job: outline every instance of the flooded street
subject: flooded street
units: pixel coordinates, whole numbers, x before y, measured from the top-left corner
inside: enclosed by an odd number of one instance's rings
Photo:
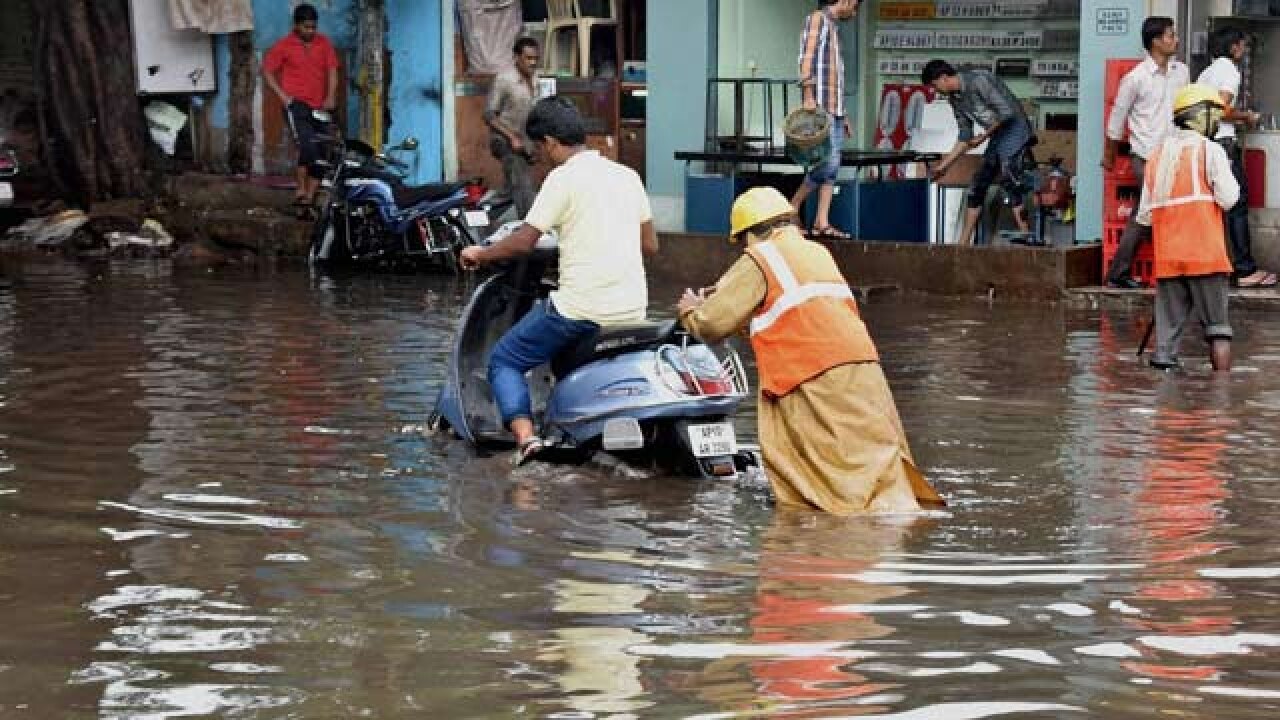
[[[1280,325],[1264,314],[1235,313],[1237,369],[1228,381],[1210,377],[1202,352],[1188,344],[1183,375],[1161,376],[1133,357],[1146,316],[952,299],[877,298],[864,308],[918,461],[951,504],[946,513],[920,520],[844,519],[777,510],[751,488],[590,467],[532,466],[512,473],[505,456],[477,458],[461,443],[423,435],[466,284],[446,278],[389,276],[317,281],[303,271],[172,272],[163,262],[94,266],[42,260],[7,269],[0,309],[0,718],[370,718],[885,717],[907,720],[991,718],[1274,718],[1280,715],[1280,444]],[[677,288],[654,288],[653,299],[665,307]],[[741,436],[752,436],[750,411],[740,418]]]

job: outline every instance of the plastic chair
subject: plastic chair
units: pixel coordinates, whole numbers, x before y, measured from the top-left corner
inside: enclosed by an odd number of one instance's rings
[[[586,16],[582,14],[580,0],[547,0],[546,38],[544,42],[545,68],[550,73],[554,73],[559,54],[558,37],[562,30],[574,30],[572,69],[576,75],[585,77],[590,74],[590,56],[592,30],[597,27],[613,27],[615,36],[617,73],[621,73],[622,56],[621,39],[618,29],[618,0],[605,0],[608,15],[604,17]]]

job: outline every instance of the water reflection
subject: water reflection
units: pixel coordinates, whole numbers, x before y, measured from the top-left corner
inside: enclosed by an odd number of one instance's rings
[[[907,589],[893,585],[861,583],[856,578],[884,554],[899,551],[903,537],[912,529],[907,520],[846,520],[805,513],[779,511],[761,537],[756,574],[758,581],[746,640],[704,669],[704,698],[716,706],[737,713],[796,718],[829,715],[836,707],[858,705],[863,713],[884,709],[885,698],[874,697],[901,687],[893,682],[875,682],[856,671],[858,657],[874,657],[876,653],[849,653],[858,642],[892,635],[879,610],[895,611],[887,602],[907,593]]]

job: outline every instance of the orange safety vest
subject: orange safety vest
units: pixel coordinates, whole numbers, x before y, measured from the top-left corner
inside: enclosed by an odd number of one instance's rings
[[[1223,214],[1215,199],[1207,171],[1206,156],[1208,140],[1189,144],[1179,142],[1176,135],[1161,143],[1151,155],[1145,172],[1144,189],[1151,210],[1155,263],[1154,274],[1159,279],[1229,273],[1233,270],[1226,248]],[[1167,197],[1157,197],[1157,184],[1163,162],[1176,162],[1175,175]],[[1170,147],[1182,149],[1176,158],[1164,158],[1165,150]]]
[[[878,353],[859,314],[852,292],[827,249],[785,230],[777,239],[750,245],[746,251],[764,273],[767,284],[766,296],[753,317],[749,329],[763,392],[772,397],[783,397],[799,385],[837,366],[850,363],[878,361]]]

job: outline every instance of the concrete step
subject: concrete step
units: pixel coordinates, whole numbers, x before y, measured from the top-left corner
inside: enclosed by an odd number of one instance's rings
[[[312,222],[300,221],[279,211],[257,207],[246,208],[196,210],[191,208],[170,213],[167,227],[174,236],[186,241],[195,241],[218,247],[247,250],[261,257],[304,257],[309,244]]]
[[[1154,301],[1155,290],[1151,288],[1129,290],[1108,288],[1103,285],[1070,289],[1067,294],[1069,301],[1073,306],[1089,308],[1105,307],[1136,308],[1151,307]],[[1230,295],[1230,306],[1246,309],[1280,309],[1280,287],[1258,289],[1254,288],[1232,288]]]

